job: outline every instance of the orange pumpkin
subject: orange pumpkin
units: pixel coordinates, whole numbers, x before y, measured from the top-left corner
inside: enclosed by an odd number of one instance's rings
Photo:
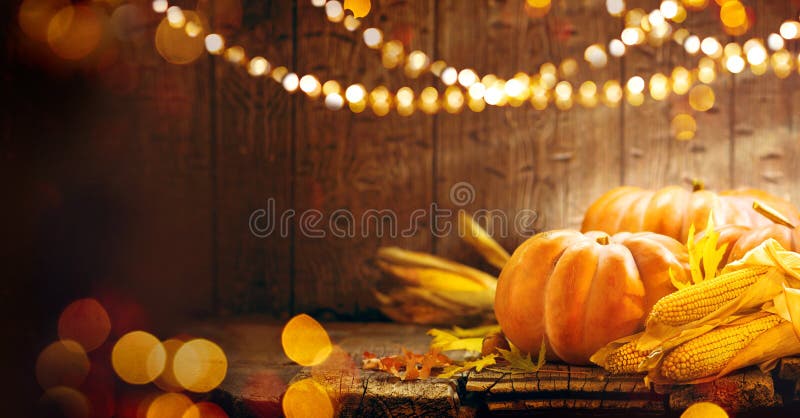
[[[596,231],[585,233],[569,230],[556,230],[538,234],[524,242],[513,254],[499,276],[494,306],[496,318],[508,339],[525,352],[537,352],[544,338],[548,348],[548,353],[566,362],[574,364],[588,364],[590,356],[597,350],[613,340],[632,334],[643,328],[644,321],[654,302],[675,290],[667,273],[672,270],[680,281],[688,278],[688,255],[684,246],[672,238],[652,233],[623,233],[612,236]]]
[[[738,225],[748,227],[758,227],[769,226],[771,222],[753,210],[752,205],[754,200],[759,200],[777,209],[793,220],[800,218],[800,211],[787,201],[764,191],[753,189],[739,189],[717,193],[703,189],[701,184],[697,183],[691,192],[679,186],[669,186],[655,191],[629,186],[617,187],[604,194],[591,205],[585,215],[582,226],[582,231],[599,230],[611,234],[624,231],[632,232],[649,231],[663,234],[685,242],[688,235],[689,228],[693,223],[697,231],[701,231],[705,228],[709,214],[713,211],[715,225]]]
[[[800,230],[785,216],[773,208],[759,203],[753,209],[771,222],[767,226],[749,227],[738,225],[724,225],[716,229],[719,234],[718,245],[727,244],[726,252],[723,257],[723,264],[743,258],[746,252],[756,247],[768,239],[773,238],[785,248],[792,251],[800,251]],[[700,234],[697,237],[698,241],[704,234]]]

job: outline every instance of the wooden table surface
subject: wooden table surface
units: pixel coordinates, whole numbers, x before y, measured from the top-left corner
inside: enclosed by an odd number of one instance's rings
[[[740,416],[771,416],[800,416],[800,403],[796,402],[800,377],[800,359],[785,359],[774,373],[766,374],[749,369],[708,384],[653,388],[644,386],[641,376],[611,377],[598,368],[549,364],[538,373],[516,374],[483,371],[452,379],[432,379],[421,381],[402,381],[386,373],[360,370],[364,350],[383,356],[397,354],[404,348],[420,353],[427,351],[431,338],[424,333],[429,327],[388,323],[324,323],[335,347],[330,359],[321,366],[311,368],[298,366],[285,357],[280,342],[282,324],[268,319],[248,317],[230,320],[217,320],[194,324],[191,334],[212,339],[223,348],[228,358],[228,373],[222,385],[208,396],[220,404],[232,418],[281,416],[281,398],[289,384],[311,376],[329,390],[339,416],[422,416],[449,417],[538,415],[543,416],[603,415],[608,416],[673,416],[698,400],[711,400]]]

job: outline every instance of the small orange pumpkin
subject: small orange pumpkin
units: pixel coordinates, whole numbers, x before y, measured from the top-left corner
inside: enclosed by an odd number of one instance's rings
[[[672,270],[678,280],[686,280],[689,276],[687,251],[681,243],[669,237],[649,232],[633,233],[621,233],[613,236],[597,231],[582,233],[570,230],[557,230],[538,234],[524,242],[513,254],[499,276],[494,307],[497,320],[508,339],[525,352],[537,352],[544,339],[548,347],[548,353],[566,362],[574,364],[588,364],[590,355],[613,340],[632,334],[643,328],[645,318],[655,301],[675,290],[670,280],[668,271]]]
[[[771,222],[753,210],[752,205],[754,200],[761,201],[775,208],[792,220],[800,219],[800,211],[788,201],[761,190],[753,189],[741,189],[725,191],[718,193],[703,189],[702,183],[694,182],[692,192],[679,186],[669,186],[655,191],[629,186],[617,187],[607,192],[593,203],[586,212],[582,226],[582,231],[599,230],[612,234],[625,231],[631,232],[648,231],[664,234],[685,243],[690,226],[694,224],[697,231],[701,231],[705,228],[709,213],[713,212],[715,225],[738,225],[748,227],[756,227],[769,226]]]

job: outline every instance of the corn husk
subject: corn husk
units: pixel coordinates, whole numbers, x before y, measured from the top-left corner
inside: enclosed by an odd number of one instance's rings
[[[489,235],[487,231],[476,222],[473,217],[461,209],[458,213],[458,227],[459,235],[481,255],[490,264],[501,270],[510,258],[509,253]]]

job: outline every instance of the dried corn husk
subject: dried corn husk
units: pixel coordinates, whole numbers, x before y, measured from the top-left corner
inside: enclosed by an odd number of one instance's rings
[[[480,253],[487,262],[499,269],[503,268],[510,258],[509,253],[501,246],[465,211],[462,210],[458,212],[458,230],[461,237],[479,253]]]

